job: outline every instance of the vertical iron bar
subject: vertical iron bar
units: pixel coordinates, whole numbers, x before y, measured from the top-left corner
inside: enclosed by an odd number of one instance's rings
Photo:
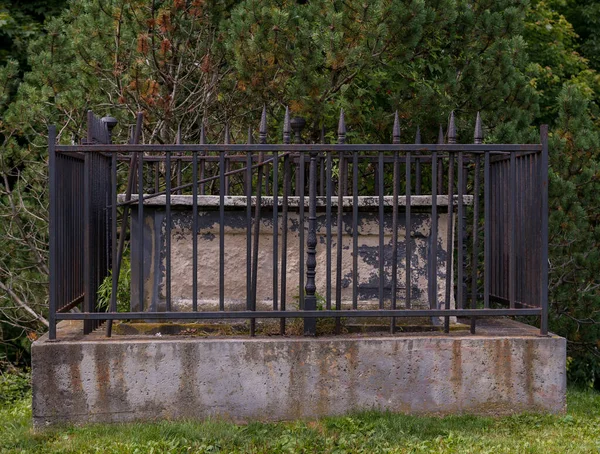
[[[317,243],[316,230],[316,204],[317,182],[317,151],[310,151],[309,182],[309,212],[308,219],[309,223],[308,227],[306,271],[306,285],[305,310],[313,311],[317,309],[316,292],[316,247]],[[311,336],[316,335],[316,318],[304,318],[304,335]]]
[[[479,206],[480,190],[480,175],[481,171],[480,160],[480,156],[478,153],[475,157],[474,185],[473,216],[473,225],[472,232],[473,238],[471,286],[471,308],[476,310],[477,304],[478,277],[479,243],[479,220],[480,210]],[[477,113],[474,136],[474,143],[479,144],[483,143],[483,134],[480,113]],[[471,317],[470,330],[471,334],[475,334],[476,330],[476,317]]]
[[[343,250],[342,246],[343,230],[343,199],[344,195],[343,182],[343,169],[345,168],[344,157],[344,151],[339,151],[338,182],[338,200],[337,223],[337,235],[336,276],[336,310],[341,310],[342,276],[342,256]],[[341,109],[338,127],[338,144],[343,145],[346,141],[346,128],[343,109]],[[336,316],[336,334],[341,333],[341,319]]]
[[[144,271],[144,222],[143,217],[144,213],[143,200],[144,191],[143,172],[143,168],[144,156],[143,152],[140,151],[138,161],[138,228],[139,232],[138,237],[138,246],[139,248],[138,253],[139,257],[138,274],[139,310],[144,311],[144,281],[143,277]]]
[[[501,240],[499,227],[498,204],[499,191],[491,191],[491,189],[498,188],[499,164],[495,163],[493,170],[491,164],[492,153],[490,152],[486,154],[489,155],[490,167],[489,166],[490,177],[490,219],[489,226],[491,231],[490,242],[490,296],[498,294],[498,268],[497,259],[499,251],[499,245]]]
[[[299,191],[299,305],[300,309],[304,310],[305,300],[305,257],[304,253],[305,239],[305,198],[304,194],[305,190],[305,155],[304,151],[299,151],[299,177],[300,185],[298,189]]]
[[[288,229],[288,199],[290,191],[290,186],[291,172],[289,156],[286,151],[284,158],[283,194],[282,221],[282,244],[281,267],[281,310],[286,311],[287,275],[287,251]],[[286,107],[283,130],[283,143],[287,145],[291,143],[291,126],[290,121],[289,108]],[[280,320],[280,334],[284,336],[286,329],[286,320],[283,316]]]
[[[394,151],[393,158],[393,185],[392,192],[393,196],[392,209],[392,249],[391,290],[391,307],[394,311],[397,307],[397,279],[398,257],[398,208],[399,186],[399,155],[398,151]],[[393,144],[400,144],[401,134],[397,110],[395,113],[392,140]],[[396,318],[392,316],[390,323],[390,332],[394,335],[396,328]]]
[[[94,234],[92,230],[91,220],[92,204],[92,194],[90,178],[90,161],[93,155],[87,153],[84,158],[84,255],[84,275],[83,279],[84,283],[84,305],[83,303],[84,312],[92,312],[93,296],[92,274],[94,267],[92,261],[93,255],[93,240]],[[89,334],[92,328],[89,320],[84,320],[84,326],[83,330],[84,334]],[[88,128],[90,128],[90,122],[88,117]],[[88,141],[91,139],[88,134]]]
[[[484,308],[489,309],[490,305],[490,289],[492,268],[491,261],[491,190],[490,153],[485,151],[484,158],[484,296]]]
[[[252,310],[252,278],[251,274],[252,270],[252,167],[253,155],[251,151],[247,151],[246,156],[246,310]],[[253,144],[252,130],[249,126],[248,131],[248,143]]]
[[[343,207],[344,195],[342,170],[345,165],[343,161],[345,159],[343,150],[339,152],[338,175],[338,187],[337,191],[338,195],[337,205],[337,217],[336,246],[336,310],[341,310],[342,277],[343,232]],[[342,321],[338,318],[336,321],[336,331],[339,335],[339,323]],[[345,140],[345,135],[342,139],[338,138],[338,143],[345,143],[339,140]]]
[[[464,187],[464,160],[463,151],[458,151],[458,175],[457,190],[458,206],[457,219],[458,223],[457,230],[457,295],[457,308],[463,309],[465,300],[464,289],[464,234],[463,236],[465,222],[464,215],[463,193]]]
[[[451,304],[453,261],[453,209],[454,205],[453,201],[454,165],[454,154],[449,151],[448,180],[447,220],[447,250],[446,283],[446,294],[445,309],[449,309]],[[453,115],[452,113],[448,131],[448,142],[451,143],[452,132],[451,128],[453,121]],[[449,331],[449,317],[445,316],[444,319],[444,330],[447,334]]]
[[[541,300],[540,302],[542,310],[540,328],[540,335],[548,335],[548,164],[549,157],[548,154],[548,125],[542,125],[540,128],[542,151],[540,166],[541,200],[541,269],[540,290]]]
[[[473,237],[472,254],[471,293],[471,308],[476,310],[477,306],[478,277],[479,243],[479,209],[480,175],[480,156],[476,154],[475,159],[474,184],[473,217],[473,228],[472,233]],[[475,335],[476,321],[476,317],[471,317],[471,333]]]
[[[332,191],[332,159],[331,152],[327,152],[326,155],[326,229],[326,309],[331,311],[332,303],[332,289],[331,291],[332,283],[332,239],[331,200],[333,196]]]
[[[56,339],[56,312],[58,308],[58,282],[64,277],[59,272],[59,258],[58,237],[59,225],[58,227],[59,216],[57,204],[58,200],[57,159],[55,148],[56,144],[56,127],[52,124],[48,129],[49,170],[49,184],[50,210],[49,225],[50,273],[49,278],[50,282],[49,305],[49,338],[52,340]]]
[[[273,196],[273,272],[273,310],[278,310],[278,251],[279,247],[278,243],[279,239],[278,214],[278,193],[279,189],[278,184],[278,166],[279,168],[278,152],[274,151],[272,156],[273,162],[273,180],[272,184]]]
[[[254,231],[252,256],[253,260],[252,267],[252,310],[256,312],[257,300],[258,259],[260,232],[261,208],[262,202],[261,198],[263,171],[263,166],[264,156],[263,152],[259,152],[258,165],[256,205],[255,206]],[[267,140],[267,129],[266,106],[263,106],[259,131],[259,144],[266,144]],[[250,319],[250,335],[255,336],[256,323],[256,319]]]
[[[516,298],[516,216],[516,207],[517,203],[516,196],[516,153],[510,153],[510,175],[509,179],[510,201],[509,221],[510,225],[509,242],[509,249],[510,253],[509,264],[509,293],[510,307],[511,309],[515,308]]]
[[[194,151],[192,157],[192,198],[193,196],[192,205],[192,226],[193,268],[192,272],[193,276],[192,289],[192,299],[193,311],[198,311],[198,230],[198,153]],[[202,142],[202,135],[201,137],[201,144]]]
[[[352,309],[358,309],[358,176],[359,172],[358,165],[358,152],[354,151],[352,155],[352,160],[353,164],[352,169],[352,176],[353,182],[352,186],[353,194],[352,218],[353,252],[352,284]]]
[[[527,282],[526,266],[527,262],[527,251],[525,247],[527,235],[524,219],[526,219],[526,213],[524,210],[524,205],[526,201],[527,194],[527,181],[524,173],[527,157],[525,153],[519,153],[517,157],[517,187],[518,191],[517,198],[518,203],[517,210],[517,215],[519,234],[517,248],[521,253],[517,261],[517,302],[522,304],[528,302],[524,292],[526,288]]]
[[[379,199],[379,308],[384,310],[384,283],[385,279],[384,268],[384,261],[385,257],[384,250],[385,245],[384,240],[384,163],[384,153],[379,151],[378,162],[377,182]]]
[[[282,247],[281,270],[281,310],[286,311],[287,276],[287,252],[288,230],[288,199],[290,191],[291,181],[291,172],[289,155],[285,154],[284,160],[283,198],[282,217]],[[280,334],[284,335],[286,326],[286,318],[280,318]]]
[[[397,274],[398,264],[398,208],[399,186],[399,155],[397,151],[394,151],[393,176],[393,197],[392,220],[392,268],[391,272],[392,276],[391,289],[391,306],[394,311],[397,307],[397,284],[398,278]],[[396,318],[392,316],[390,327],[390,332],[394,335],[396,327]]]
[[[227,170],[226,167],[225,151],[219,152],[219,237],[219,310],[224,312],[225,308],[224,304],[225,268],[225,195],[227,191],[227,186],[225,174]]]
[[[438,275],[438,255],[437,251],[438,241],[438,214],[437,210],[438,206],[437,198],[438,194],[437,179],[436,179],[438,163],[437,151],[431,151],[431,161],[432,165],[431,172],[431,192],[432,198],[431,211],[432,221],[431,246],[429,274],[430,288],[430,298],[429,305],[430,309],[437,309],[439,304],[437,279]]]
[[[411,243],[411,229],[412,225],[411,216],[411,153],[408,151],[405,156],[406,163],[405,167],[406,173],[405,177],[406,179],[406,190],[405,223],[405,250],[406,254],[405,258],[406,268],[406,276],[405,274],[406,282],[406,309],[411,309],[411,258],[412,254]]]
[[[117,258],[117,152],[112,152],[111,155],[111,247],[112,251],[111,258],[111,270],[112,278],[111,299],[110,312],[117,312],[117,290],[119,277],[117,263],[118,259]],[[106,331],[106,336],[110,337],[112,333],[112,320],[107,322]]]
[[[171,291],[171,226],[172,222],[171,215],[171,152],[167,150],[165,158],[165,177],[166,187],[165,191],[166,203],[166,266],[165,272],[166,278],[166,309],[168,313],[172,310]]]
[[[123,209],[121,229],[120,230],[119,239],[117,269],[120,271],[125,242],[126,233],[129,217],[130,205],[126,204]],[[125,198],[127,201],[131,201],[131,193],[135,190],[135,186],[137,163],[137,153],[132,153],[129,166],[127,186]],[[131,144],[138,144],[141,136],[141,130],[143,123],[143,114],[138,112],[137,116],[135,129],[132,130],[132,135],[130,139]]]
[[[253,237],[252,264],[252,292],[251,296],[252,306],[252,310],[255,311],[257,304],[257,288],[258,266],[259,241],[260,237],[260,227],[261,213],[262,197],[261,199],[262,189],[263,169],[262,165],[264,158],[263,152],[259,152],[258,163],[258,171],[256,188],[257,192],[255,202],[254,229]],[[250,319],[250,335],[255,336],[255,327],[256,323],[255,319]],[[259,132],[259,140],[262,141],[263,132]]]

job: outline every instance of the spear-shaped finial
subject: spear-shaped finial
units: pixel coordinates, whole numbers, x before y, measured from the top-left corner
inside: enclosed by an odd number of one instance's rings
[[[454,111],[452,111],[450,115],[450,117],[448,129],[448,143],[451,144],[455,144],[457,139],[455,121]]]
[[[398,111],[396,111],[394,116],[393,133],[393,144],[398,144],[400,143],[401,133],[399,122]]]
[[[418,125],[417,128],[415,138],[415,144],[421,144],[422,142],[420,128]]]
[[[267,124],[266,105],[263,105],[263,107],[259,131],[259,140],[260,144],[266,144],[267,140]]]
[[[444,144],[445,142],[444,137],[444,133],[442,125],[440,123],[438,138],[438,144]]]
[[[480,114],[481,113],[477,112],[476,122],[475,126],[474,137],[474,143],[477,144],[482,144],[483,142],[483,135],[482,124]]]
[[[340,110],[340,114],[338,126],[338,143],[340,144],[344,144],[346,140],[346,128],[344,112],[343,108],[341,109]]]
[[[286,144],[290,144],[291,142],[291,125],[290,120],[289,107],[286,106],[284,121],[283,130],[283,143]]]
[[[248,144],[253,144],[254,142],[252,129],[249,125],[248,130],[248,141],[247,139]]]
[[[176,144],[178,144],[178,145],[182,143],[182,137],[181,124],[179,124],[177,129],[176,140]]]

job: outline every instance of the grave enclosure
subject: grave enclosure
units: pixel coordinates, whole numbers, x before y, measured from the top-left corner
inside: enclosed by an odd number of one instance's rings
[[[408,413],[471,413],[498,414],[525,411],[563,412],[565,408],[565,341],[547,332],[547,127],[541,127],[539,144],[484,144],[482,122],[477,115],[473,144],[457,144],[454,114],[435,143],[423,144],[418,130],[413,144],[406,143],[396,114],[391,144],[346,144],[346,120],[341,112],[336,143],[303,143],[304,120],[285,115],[282,144],[268,143],[267,118],[263,110],[257,145],[250,130],[247,144],[232,144],[228,128],[222,144],[208,144],[202,127],[198,144],[139,145],[142,121],[140,113],[129,144],[111,144],[111,132],[117,121],[88,114],[88,135],[80,145],[57,145],[55,129],[50,128],[50,332],[33,345],[34,422],[38,426],[65,422],[221,417],[237,421],[307,418],[374,408]],[[539,329],[506,318],[531,315]],[[108,302],[98,297],[100,286],[112,289]],[[126,288],[127,298],[117,301],[117,289]],[[119,282],[120,268],[130,271],[127,279]]]

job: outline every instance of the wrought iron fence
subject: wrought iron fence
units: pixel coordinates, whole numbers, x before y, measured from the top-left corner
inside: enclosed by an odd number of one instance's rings
[[[422,144],[418,129],[413,144],[402,143],[397,114],[391,144],[347,144],[344,113],[340,115],[336,143],[302,143],[303,120],[285,115],[282,144],[267,144],[267,114],[263,111],[256,145],[249,130],[247,144],[232,144],[228,129],[222,144],[208,144],[202,127],[199,144],[139,145],[142,122],[140,114],[129,144],[115,145],[109,142],[116,120],[88,115],[88,135],[81,145],[56,145],[56,128],[49,128],[50,209],[50,338],[56,338],[56,323],[61,320],[84,320],[84,333],[89,333],[106,320],[109,336],[113,320],[250,319],[250,334],[255,334],[257,319],[280,318],[280,333],[285,333],[287,319],[303,318],[305,335],[314,335],[316,318],[334,318],[339,333],[341,317],[389,317],[391,333],[396,329],[396,317],[442,317],[447,332],[450,317],[470,317],[472,333],[478,317],[531,315],[540,317],[541,333],[547,334],[547,175],[548,165],[547,126],[541,126],[539,144],[485,144],[478,114],[473,144],[458,144],[453,113],[445,137],[441,128],[437,144]],[[173,298],[173,281],[179,285],[189,266],[173,277],[174,244],[182,241],[172,233],[188,220],[191,245],[191,302],[186,309]],[[131,304],[127,311],[117,311],[117,288],[126,244],[130,244],[131,268]],[[218,254],[216,261],[207,262],[200,227],[206,213],[216,227],[219,245],[209,254]],[[366,215],[373,222],[378,244],[367,247],[360,243]],[[206,304],[202,279],[209,271],[214,274],[215,307]],[[360,253],[372,266],[369,297],[361,284]],[[244,241],[227,246],[230,214],[237,209],[235,230],[244,234]],[[237,288],[235,297],[244,301],[243,307],[232,305],[228,280],[245,274],[243,289]],[[111,298],[108,310],[98,303],[98,288],[110,278]],[[226,271],[226,251],[236,248],[236,254],[233,273]],[[265,260],[265,220],[270,221],[268,267]],[[298,301],[291,301],[289,285],[298,283]],[[150,211],[159,220],[148,230]],[[155,270],[149,279],[147,267]]]

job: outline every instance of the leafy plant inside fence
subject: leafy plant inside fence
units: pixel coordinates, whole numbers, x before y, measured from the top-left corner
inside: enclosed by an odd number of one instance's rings
[[[123,255],[118,279],[116,299],[117,301],[117,312],[128,312],[130,305],[131,266],[128,250]],[[98,288],[97,297],[97,304],[99,309],[109,311],[112,297],[112,269]]]

